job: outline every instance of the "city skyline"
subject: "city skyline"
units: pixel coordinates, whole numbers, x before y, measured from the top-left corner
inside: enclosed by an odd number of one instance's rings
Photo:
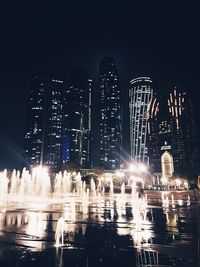
[[[82,169],[99,168],[103,170],[116,170],[122,167],[126,169],[130,162],[148,164],[150,173],[161,173],[161,161],[164,151],[172,154],[174,169],[174,175],[186,176],[190,179],[196,177],[199,172],[199,152],[192,100],[189,93],[174,86],[164,104],[159,100],[160,96],[155,93],[153,83],[150,77],[138,77],[130,80],[129,96],[126,100],[125,106],[129,104],[129,112],[125,116],[129,118],[130,136],[128,140],[128,133],[123,130],[123,111],[122,96],[120,90],[120,82],[114,58],[105,56],[100,63],[99,74],[99,90],[95,101],[93,82],[85,71],[77,70],[72,72],[68,81],[62,80],[42,74],[34,74],[31,84],[28,102],[26,134],[25,135],[24,160],[21,167],[30,168],[39,164],[47,166],[52,171],[59,171],[68,168]],[[127,151],[123,141],[130,142]]]
[[[86,5],[84,10],[86,11],[84,19],[82,14],[77,18],[76,23],[72,20],[74,12],[73,6],[69,6],[68,10],[72,10],[71,15],[66,16],[65,12],[57,13],[62,9],[49,6],[45,12],[49,14],[43,22],[44,6],[40,6],[37,11],[34,7],[25,13],[26,6],[20,7],[13,7],[4,19],[7,23],[3,32],[1,46],[2,64],[0,79],[1,97],[4,101],[1,106],[0,118],[2,125],[0,144],[2,154],[0,160],[1,167],[16,168],[20,166],[20,156],[23,146],[25,115],[25,105],[29,88],[29,82],[32,75],[35,71],[42,71],[56,77],[62,77],[67,78],[69,71],[79,67],[87,70],[96,85],[98,77],[98,64],[104,56],[113,56],[116,62],[123,93],[123,104],[128,94],[130,80],[139,76],[150,76],[154,83],[154,87],[165,100],[170,89],[176,85],[190,92],[194,101],[196,122],[199,116],[200,110],[198,103],[199,96],[198,83],[198,64],[200,57],[198,48],[200,43],[198,28],[198,5],[173,5],[167,4],[163,7],[158,4],[144,6],[135,6],[136,14],[123,9],[116,5],[116,13],[112,12],[112,6],[108,6],[106,12],[104,9],[104,21],[99,24],[102,8],[96,13]],[[125,128],[128,125],[125,118]],[[54,14],[56,19],[52,19]],[[119,18],[123,18],[127,15],[124,20]]]
[[[54,74],[54,76],[49,76],[47,73],[46,75],[48,76],[48,80],[46,76],[46,79],[44,74],[43,73],[44,78],[42,82],[42,86],[46,87],[47,90],[50,85],[50,83],[62,83],[62,91],[63,89],[62,96],[61,96],[59,96],[59,98],[63,97],[63,99],[64,99],[64,94],[65,96],[66,92],[71,92],[69,91],[70,89],[66,86],[69,86],[70,82],[65,79],[59,80],[58,81]],[[120,149],[121,159],[121,163],[129,157],[123,159],[123,154],[126,153],[130,154],[131,158],[131,144],[126,140],[127,138],[127,134],[125,134],[123,139],[123,153],[121,153],[122,151],[122,149]],[[37,164],[41,163],[45,164],[45,163],[50,166],[51,165],[49,161],[51,156],[46,154],[45,157],[43,154],[43,160],[37,161],[34,163]],[[45,150],[51,149],[48,144],[48,142],[45,138],[45,141],[43,145],[43,148],[41,148],[42,153],[44,153],[44,149]],[[20,167],[26,166],[26,164],[23,165],[24,159],[23,152],[21,152],[20,158],[21,157],[20,163]],[[153,88],[151,93],[151,95],[147,104],[148,105],[152,102],[154,106],[153,99]],[[121,113],[128,103],[128,96],[126,99],[126,102],[123,102],[122,108],[120,110]],[[134,80],[136,80],[136,84],[138,79],[142,79],[141,77],[132,79],[129,83],[134,84]],[[97,112],[97,110],[93,110],[94,114],[91,114],[90,115],[90,116],[94,116],[96,120]],[[88,83],[91,83],[92,88],[94,85],[92,87],[93,82],[86,74]],[[148,158],[147,147],[146,148],[146,160],[143,161],[148,162]],[[96,166],[101,166],[101,164],[99,164],[97,158],[96,160],[96,164],[93,165]],[[84,73],[84,71],[80,70],[76,71],[72,71],[75,73],[82,72]],[[97,88],[96,91],[92,92],[92,93],[96,94],[96,95],[98,99]],[[99,94],[101,89],[100,90],[101,85],[100,84],[96,84],[97,87],[100,86],[99,89]],[[62,160],[65,160],[61,158],[65,155],[61,156],[60,157],[60,162],[62,162]],[[47,120],[52,120],[51,115],[50,113],[50,118],[47,118]],[[145,79],[149,79],[149,80],[152,84],[152,81],[148,77]],[[168,102],[171,97],[171,93],[170,93],[169,97]],[[96,133],[99,134],[97,129],[95,129]],[[182,90],[181,90],[183,94],[187,94]],[[128,117],[132,114],[128,112]],[[25,141],[26,139],[27,133],[25,133]],[[23,151],[25,147],[24,145],[23,147],[21,147]],[[26,119],[27,119],[29,114],[27,113]],[[49,113],[49,110],[48,109],[45,111]],[[153,110],[151,111],[149,109],[149,112],[154,112]],[[94,146],[98,148],[98,145],[94,144],[96,145]],[[35,101],[39,100],[36,97]],[[86,166],[88,166],[91,164],[91,160],[90,159],[90,164]],[[105,57],[104,59],[108,58],[109,60],[109,57]],[[47,98],[47,93],[47,91],[45,94]],[[90,122],[90,129],[91,127],[91,120]],[[64,129],[62,124],[62,130]],[[47,126],[51,128],[53,126]],[[65,152],[63,150],[61,154]],[[124,96],[124,95],[120,97],[123,98]],[[95,101],[95,96],[93,100],[94,101]],[[126,119],[125,118],[127,124],[127,117]],[[125,129],[127,126],[128,125],[125,125]],[[93,159],[93,163],[95,160],[96,159]],[[64,83],[66,85],[63,85],[63,81]],[[165,101],[165,103],[167,99],[166,97]],[[49,140],[50,144],[51,142],[49,138]],[[51,93],[49,92],[48,92],[49,95]],[[165,119],[165,116],[162,118]],[[144,138],[147,138],[146,134],[145,135],[146,137]],[[27,99],[28,101],[31,99]],[[191,122],[192,124],[195,122]],[[130,125],[128,127],[132,125],[130,123]],[[132,89],[132,85],[131,84],[131,87]],[[93,104],[94,105],[96,103],[93,103]],[[90,109],[90,114],[91,112],[91,110]],[[135,160],[137,161],[136,157]],[[162,97],[160,96],[159,96],[157,97]],[[48,100],[51,101],[51,99]],[[63,101],[65,101],[67,100],[63,100]],[[61,103],[63,102],[61,100]],[[91,145],[92,144],[88,145],[91,146]],[[82,165],[81,163],[80,167]],[[77,83],[76,81],[75,84]],[[130,95],[129,98],[130,100]],[[121,101],[120,98],[119,100]],[[168,104],[169,106],[169,101]],[[97,106],[99,105],[98,103]],[[24,127],[25,129],[25,124]],[[23,144],[25,145],[26,143]],[[25,160],[26,162],[26,157]],[[60,166],[62,165],[61,163]],[[146,77],[142,77],[144,78]],[[44,85],[43,83],[44,81]],[[47,85],[48,83],[48,87]],[[90,91],[91,92],[91,88]],[[42,101],[41,99],[40,101]],[[188,101],[190,101],[189,99]],[[125,107],[124,105],[125,103]],[[91,107],[89,108],[91,109]],[[89,116],[89,114],[87,115]],[[96,121],[95,123],[97,123]],[[59,131],[61,131],[60,129]],[[146,140],[145,142],[147,142]],[[130,89],[129,90],[130,92]],[[52,100],[53,102],[53,99]],[[90,100],[91,102],[91,99]],[[91,106],[91,103],[90,104]],[[129,104],[130,106],[130,103]],[[164,105],[163,106],[164,108]],[[26,122],[27,124],[27,121]],[[125,138],[125,141],[124,140]],[[125,142],[125,145],[124,143]],[[127,144],[128,143],[130,144]],[[119,164],[118,165],[119,167]]]
[[[0,209],[0,265],[15,266],[88,267],[99,266],[104,267],[145,266],[200,266],[200,159],[200,90],[199,86],[200,60],[200,2],[176,1],[87,1],[5,1],[1,4],[0,13],[1,28],[0,55]]]
[[[99,152],[100,162],[99,166],[105,169],[110,169],[112,170],[119,169],[122,162],[122,137],[123,129],[122,131],[123,115],[123,109],[121,101],[121,92],[120,83],[116,66],[114,58],[109,57],[105,57],[100,63],[99,72],[99,88],[100,98],[99,109],[100,113],[98,117],[99,117],[99,123],[100,145],[99,143],[100,150]]]

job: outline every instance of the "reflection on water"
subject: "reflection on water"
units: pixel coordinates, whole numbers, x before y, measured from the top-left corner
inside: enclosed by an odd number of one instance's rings
[[[24,204],[23,208],[21,204],[15,205],[3,203],[0,215],[0,243],[15,246],[23,246],[28,248],[32,251],[45,251],[53,248],[57,222],[60,217],[63,217],[66,225],[66,230],[64,234],[64,248],[55,248],[54,263],[57,265],[51,265],[61,267],[67,262],[68,266],[72,266],[73,253],[80,253],[82,265],[75,266],[92,266],[91,261],[94,265],[94,260],[91,252],[94,248],[99,262],[104,266],[103,262],[107,260],[112,266],[111,259],[106,259],[105,250],[113,255],[113,261],[119,261],[119,255],[132,257],[138,267],[144,264],[151,266],[161,264],[167,264],[171,266],[176,263],[180,264],[186,260],[190,266],[197,260],[197,238],[198,234],[197,229],[197,217],[196,206],[189,206],[187,202],[174,200],[174,197],[163,197],[161,205],[147,205],[146,199],[135,198],[131,195],[125,194],[123,196],[115,194],[109,195],[105,194],[103,197],[98,195],[89,196],[85,195],[81,197],[75,195],[71,195],[64,200],[62,204]],[[4,255],[0,255],[0,259],[4,257]],[[166,257],[169,255],[175,258]]]

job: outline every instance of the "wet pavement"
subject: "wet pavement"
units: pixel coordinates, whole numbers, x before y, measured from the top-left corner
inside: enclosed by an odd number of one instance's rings
[[[117,266],[174,266],[195,267],[199,266],[199,231],[200,213],[199,202],[193,201],[192,197],[188,198],[188,192],[179,192],[171,194],[160,192],[153,197],[153,192],[147,192],[148,200],[135,198],[130,194],[97,195],[83,196],[72,194],[55,199],[24,198],[24,199],[15,198],[0,202],[0,266],[40,266],[59,267],[68,266],[72,267]],[[57,222],[61,215],[65,221],[64,246],[56,248],[54,239]]]

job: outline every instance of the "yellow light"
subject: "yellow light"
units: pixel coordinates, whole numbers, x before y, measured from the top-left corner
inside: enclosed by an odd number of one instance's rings
[[[168,180],[166,177],[162,177],[161,180],[161,181],[163,184],[167,184]]]
[[[177,178],[176,181],[176,183],[179,187],[181,183],[181,180]]]

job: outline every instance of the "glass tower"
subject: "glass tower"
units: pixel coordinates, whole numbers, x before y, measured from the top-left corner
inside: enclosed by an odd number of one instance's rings
[[[170,117],[171,139],[172,147],[172,151],[174,162],[175,172],[182,174],[197,175],[199,170],[199,153],[197,143],[197,138],[195,126],[194,121],[192,101],[188,92],[181,91],[176,87],[174,87],[170,94],[168,101],[168,105]]]
[[[159,137],[159,130],[158,132],[159,124],[159,103],[157,98],[156,95],[154,95],[151,100],[149,106],[148,126],[147,137],[147,146],[148,150],[149,162],[151,170],[155,172],[159,172],[161,168],[160,165],[160,156]]]
[[[62,101],[63,97],[63,82],[62,80],[54,79],[50,79],[48,83],[47,102],[46,114],[45,139],[45,146],[44,153],[45,151],[44,163],[52,169],[59,170],[61,167],[62,162],[61,158],[62,148],[62,127],[63,109],[63,105]]]
[[[153,96],[152,82],[149,77],[139,77],[130,81],[131,87],[129,91],[129,99],[130,121],[130,139],[131,157],[132,161],[149,163],[147,144],[148,125],[149,113],[150,104]]]
[[[36,165],[42,165],[44,164],[54,171],[60,169],[61,163],[62,130],[62,114],[63,110],[62,101],[63,85],[63,81],[55,79],[50,79],[50,78],[40,74],[36,74],[33,78],[31,83],[28,102],[27,117],[27,122],[25,136],[25,145],[24,158],[25,162],[24,165],[29,168],[30,168]]]
[[[40,74],[36,74],[33,78],[30,85],[30,89],[29,93],[27,111],[26,129],[25,136],[25,141],[24,158],[26,167],[31,167],[39,164],[43,164],[44,151],[45,131],[44,127],[45,123],[46,103],[46,94],[47,80],[45,76]]]
[[[91,97],[93,84],[91,79],[88,79],[88,74],[81,70],[77,70],[72,73],[69,80],[68,88],[65,93],[64,102],[64,121],[63,160],[64,163],[73,167],[91,168],[91,108],[92,102]]]
[[[111,57],[105,57],[100,64],[100,74],[99,78],[100,92],[100,145],[100,165],[103,169],[112,170],[120,167],[121,154],[122,132],[122,117],[121,113],[120,92],[119,80],[116,65],[114,59]]]

